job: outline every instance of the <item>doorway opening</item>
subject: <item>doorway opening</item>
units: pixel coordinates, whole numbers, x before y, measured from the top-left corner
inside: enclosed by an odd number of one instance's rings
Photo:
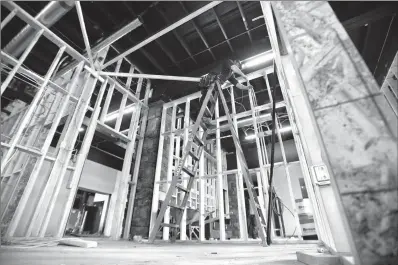
[[[78,189],[75,198],[69,217],[65,231],[65,235],[82,237],[87,236],[92,237],[98,236],[102,236],[104,231],[105,223],[109,205],[110,198],[110,194],[104,194],[88,191],[82,189]]]

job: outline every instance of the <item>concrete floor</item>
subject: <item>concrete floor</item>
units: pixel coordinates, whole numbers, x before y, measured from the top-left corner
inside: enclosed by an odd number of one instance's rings
[[[9,265],[108,265],[174,264],[176,265],[197,264],[215,265],[232,264],[254,264],[258,265],[262,264],[277,265],[304,265],[296,260],[296,251],[316,251],[316,244],[276,244],[269,247],[263,247],[257,243],[228,243],[202,244],[190,242],[178,242],[174,244],[166,243],[157,243],[153,245],[144,243],[137,243],[125,241],[115,241],[99,240],[97,248],[86,249],[73,247],[63,246],[33,248],[3,247],[0,250],[0,264]]]

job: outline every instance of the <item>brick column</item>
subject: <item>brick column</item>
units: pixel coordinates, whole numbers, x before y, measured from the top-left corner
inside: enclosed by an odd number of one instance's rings
[[[162,101],[158,101],[149,105],[149,110],[148,119],[143,146],[139,173],[137,181],[137,186],[134,204],[133,214],[130,233],[132,238],[135,234],[141,236],[144,238],[148,237],[150,222],[153,191],[155,174],[157,156],[159,141],[162,110],[164,102]]]
[[[239,227],[238,202],[236,184],[236,178],[234,174],[227,176],[228,186],[229,207],[230,223],[228,226],[229,229],[232,230],[232,238],[238,239],[240,236]]]

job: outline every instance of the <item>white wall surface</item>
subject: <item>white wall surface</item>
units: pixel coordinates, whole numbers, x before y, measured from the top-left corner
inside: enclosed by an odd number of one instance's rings
[[[88,160],[86,160],[78,187],[88,190],[96,192],[108,194],[112,194],[114,190],[115,186],[117,173],[118,171],[95,162]]]
[[[284,167],[275,167],[274,170],[273,184],[276,192],[279,197],[286,206],[288,208],[293,212],[292,202],[287,183],[285,169]],[[292,187],[295,201],[297,199],[302,199],[302,195],[300,186],[299,179],[303,177],[302,171],[299,163],[293,163],[289,165],[289,171],[291,178]],[[285,227],[285,231],[287,236],[297,235],[300,228],[296,226],[294,218],[292,214],[285,208],[283,211],[283,216]]]

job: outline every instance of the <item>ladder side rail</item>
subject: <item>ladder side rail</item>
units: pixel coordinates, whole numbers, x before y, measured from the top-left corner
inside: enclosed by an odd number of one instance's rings
[[[240,144],[239,139],[233,126],[232,120],[225,98],[222,93],[221,87],[217,81],[217,85],[219,92],[228,121],[229,125],[231,129],[231,132],[234,142],[236,148],[238,156],[242,165],[242,171],[246,184],[248,192],[250,199],[250,204],[254,212],[257,223],[259,229],[259,233],[263,243],[265,245],[266,236],[264,230],[263,223],[260,218],[264,220],[264,216],[261,214],[261,218],[259,214],[263,211],[258,211],[257,204],[258,206],[258,199],[254,196],[253,191],[253,185],[250,179],[250,176],[247,164],[242,150]]]
[[[188,183],[186,188],[188,192],[185,193],[184,197],[180,206],[184,208],[184,209],[178,216],[177,221],[176,219],[176,224],[180,224],[184,213],[186,209],[186,205],[190,196],[191,191],[195,178],[192,176],[190,176]],[[213,84],[213,88],[210,88],[202,105],[201,109],[205,110],[209,101],[210,97],[214,90],[214,86]],[[187,153],[191,151],[193,138],[192,136],[191,139],[187,144],[185,151],[183,155],[185,159],[187,158],[189,154]],[[193,172],[195,176],[198,169],[199,163],[199,162],[200,161],[196,160],[192,169],[192,173]],[[203,151],[204,147],[205,146],[200,146],[199,149],[197,156],[200,157]],[[213,103],[210,109],[210,113],[213,115],[215,107],[215,103],[214,105]],[[199,125],[202,119],[199,112],[199,114],[196,121]],[[174,233],[172,240],[174,242],[177,236],[177,233]],[[207,135],[207,131],[203,134],[203,139],[206,139]],[[197,132],[196,131],[192,131],[192,135],[196,134]],[[183,166],[186,163],[184,162]],[[189,148],[187,148],[188,146],[189,144]],[[181,232],[181,227],[180,230]]]
[[[263,185],[261,185],[262,192],[263,194],[267,194],[266,187],[265,183],[267,182],[265,177],[263,167],[264,169],[263,159],[261,150],[261,146],[259,136],[259,131],[257,119],[257,114],[255,110],[255,107],[257,104],[254,91],[249,89],[248,94],[249,92],[249,97],[250,105],[252,112],[253,127],[254,127],[256,145],[257,147],[257,151],[258,159],[260,167],[260,179],[262,184],[263,182]],[[263,214],[266,218],[266,215],[261,206],[262,215]],[[264,224],[268,225],[265,221]],[[263,198],[263,195],[259,197]],[[259,193],[261,192],[259,188]],[[263,199],[263,203],[265,203],[264,201]]]
[[[194,126],[192,129],[191,136],[187,144],[184,149],[183,157],[180,160],[176,169],[170,185],[165,198],[163,202],[159,213],[157,217],[153,228],[152,233],[149,238],[148,241],[152,243],[156,236],[156,234],[160,227],[163,218],[166,211],[169,207],[169,203],[178,181],[181,174],[182,169],[184,165],[192,145],[193,137],[199,129],[200,123],[206,108],[207,103],[214,88],[214,83],[208,90],[204,100],[204,104],[202,105],[198,115]],[[174,143],[169,143],[172,144]]]

